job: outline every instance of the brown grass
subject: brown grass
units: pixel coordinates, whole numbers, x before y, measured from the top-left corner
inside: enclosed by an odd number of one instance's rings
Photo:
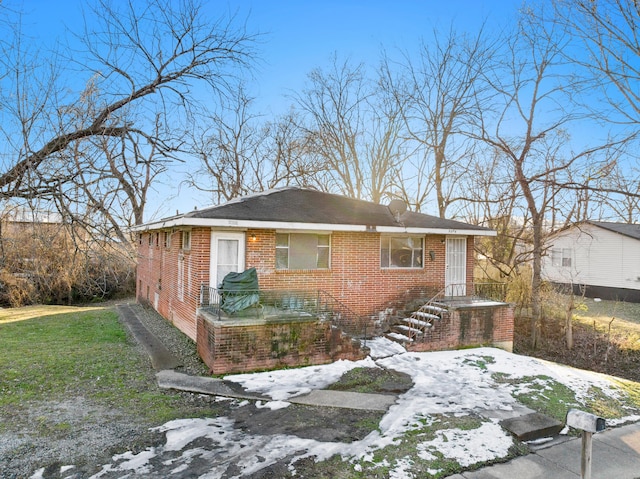
[[[573,322],[574,346],[572,350],[567,350],[563,319],[548,313],[543,321],[541,346],[534,350],[530,347],[529,337],[530,327],[529,319],[522,317],[516,319],[514,348],[516,352],[558,362],[572,366],[604,373],[635,381],[640,381],[640,304],[607,301],[595,302],[590,299],[585,299],[582,307],[575,312]],[[551,306],[544,311],[554,311]]]

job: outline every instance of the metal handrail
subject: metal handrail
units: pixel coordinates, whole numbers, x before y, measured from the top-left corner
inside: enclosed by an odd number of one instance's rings
[[[436,315],[442,317],[442,313],[435,314],[429,310],[434,306],[444,307],[445,315],[448,306],[458,298],[464,301],[468,301],[471,296],[471,300],[486,299],[498,301],[504,301],[506,294],[506,283],[472,283],[473,291],[471,295],[468,295],[469,284],[464,283],[462,284],[448,284],[423,303],[423,305],[412,313],[410,317],[411,321],[410,328],[406,328],[403,334],[411,340],[415,340],[419,335],[423,335],[432,325]]]
[[[342,330],[355,337],[367,338],[368,320],[354,311],[344,303],[326,291],[318,290],[318,306],[325,304],[323,313],[329,313],[331,322],[337,326]],[[322,314],[319,308],[318,314]]]
[[[302,317],[315,316],[321,319],[329,321],[334,325],[350,335],[358,337],[366,337],[367,329],[367,321],[329,293],[325,291],[273,290],[263,290],[225,291],[202,284],[200,289],[199,304],[200,308],[216,316],[220,320],[224,318],[239,318],[262,319],[268,315],[284,317]],[[224,295],[241,296],[256,296],[257,300],[254,305],[236,313],[229,313],[224,310]]]

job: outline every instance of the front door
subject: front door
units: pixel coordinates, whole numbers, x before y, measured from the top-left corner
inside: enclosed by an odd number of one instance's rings
[[[245,237],[244,233],[239,233],[212,231],[211,242],[210,286],[217,288],[227,273],[232,272],[239,272],[243,271],[245,266],[244,261],[245,241]]]
[[[467,243],[466,237],[448,237],[446,240],[446,261],[445,284],[445,296],[466,296],[466,267],[467,259],[466,257]]]

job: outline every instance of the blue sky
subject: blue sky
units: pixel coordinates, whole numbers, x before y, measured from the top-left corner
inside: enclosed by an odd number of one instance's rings
[[[282,96],[291,90],[299,90],[304,84],[306,76],[312,69],[328,65],[331,55],[336,52],[343,58],[349,58],[375,66],[384,47],[391,54],[399,50],[411,50],[416,48],[421,38],[429,38],[434,28],[446,30],[452,25],[458,30],[475,32],[486,21],[488,28],[501,28],[515,15],[520,2],[512,0],[481,1],[453,0],[446,2],[430,0],[401,0],[391,1],[373,0],[275,1],[246,0],[228,3],[230,9],[237,8],[240,15],[249,14],[248,29],[264,33],[263,62],[259,67],[258,95],[272,99],[267,104],[277,112],[283,103]],[[223,2],[211,2],[212,11]]]
[[[214,18],[229,12],[236,12],[240,19],[246,19],[248,32],[261,33],[260,57],[255,74],[254,91],[265,113],[280,113],[287,103],[283,95],[301,89],[307,75],[312,69],[328,65],[331,56],[335,51],[341,57],[376,66],[383,47],[392,55],[400,49],[410,51],[417,46],[421,38],[429,38],[433,28],[448,30],[452,24],[457,31],[475,32],[485,21],[488,28],[503,29],[516,14],[521,0],[451,0],[447,1],[425,0],[235,0],[211,0],[204,2],[207,13]],[[34,41],[49,44],[64,35],[65,26],[73,31],[82,28],[81,5],[87,2],[80,0],[6,0],[6,6],[15,5],[25,12],[24,23],[26,32]]]
[[[421,39],[429,39],[434,28],[447,31],[452,26],[456,31],[475,33],[484,22],[486,28],[500,30],[510,25],[521,4],[521,0],[450,0],[445,2],[433,0],[329,0],[307,1],[279,0],[212,0],[204,2],[207,13],[215,19],[228,12],[236,12],[239,19],[245,19],[249,33],[261,33],[260,55],[250,93],[256,97],[255,109],[267,118],[285,112],[291,102],[285,95],[303,90],[308,73],[313,69],[327,67],[334,52],[342,59],[348,59],[375,68],[383,48],[394,58],[400,50],[410,52],[418,47]],[[35,42],[45,47],[54,43],[56,38],[63,38],[66,28],[78,32],[82,27],[81,0],[5,0],[4,6],[15,6],[24,12],[23,23],[25,33]],[[152,194],[146,215],[148,219],[208,205],[210,201],[200,193],[183,188],[179,194],[174,182],[168,181]],[[173,191],[172,197],[167,200],[167,187]]]

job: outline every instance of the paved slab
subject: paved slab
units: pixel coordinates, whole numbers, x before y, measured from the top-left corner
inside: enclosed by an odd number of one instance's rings
[[[153,368],[158,371],[163,370],[172,369],[180,366],[180,362],[173,355],[141,322],[131,307],[127,305],[119,305],[117,309],[120,316],[137,341],[143,346],[149,355]]]
[[[362,393],[342,391],[326,390],[314,390],[308,394],[291,398],[287,401],[295,404],[299,404],[340,408],[379,411],[386,411],[396,400],[395,396],[389,395]]]
[[[474,471],[465,472],[448,477],[447,479],[538,479],[542,478],[565,479],[580,479],[581,445],[581,439],[575,437],[547,448],[537,450],[526,456],[516,458],[506,463],[490,466]],[[593,439],[592,477],[606,479],[640,479],[640,422],[594,434]]]
[[[520,457],[507,463],[487,467],[471,472],[465,472],[461,474],[464,479],[576,479],[580,476],[566,469],[560,465],[550,462],[534,454],[531,454],[526,456]],[[595,476],[598,477],[611,477],[609,476]]]
[[[172,389],[196,393],[220,396],[239,399],[262,400],[271,400],[261,395],[244,392],[240,387],[226,381],[216,378],[212,378],[197,376],[193,376],[171,370],[165,370],[157,373],[156,377],[159,387],[166,389]]]
[[[595,443],[602,442],[621,449],[624,453],[640,456],[640,423],[635,423],[625,426],[606,430],[604,433],[596,434],[593,437]],[[638,476],[640,478],[640,470]]]
[[[636,451],[624,447],[624,443],[618,439],[610,438],[602,439],[607,433],[594,434],[592,448],[592,478],[636,479],[640,477],[640,454]],[[536,454],[550,462],[562,465],[579,477],[581,469],[581,452],[582,446],[580,437],[566,443],[564,447],[554,447],[538,451]]]
[[[525,406],[515,403],[510,408],[498,409],[487,409],[479,410],[478,413],[481,416],[488,419],[496,419],[500,421],[516,417],[525,416],[523,415],[534,413],[535,411]]]

